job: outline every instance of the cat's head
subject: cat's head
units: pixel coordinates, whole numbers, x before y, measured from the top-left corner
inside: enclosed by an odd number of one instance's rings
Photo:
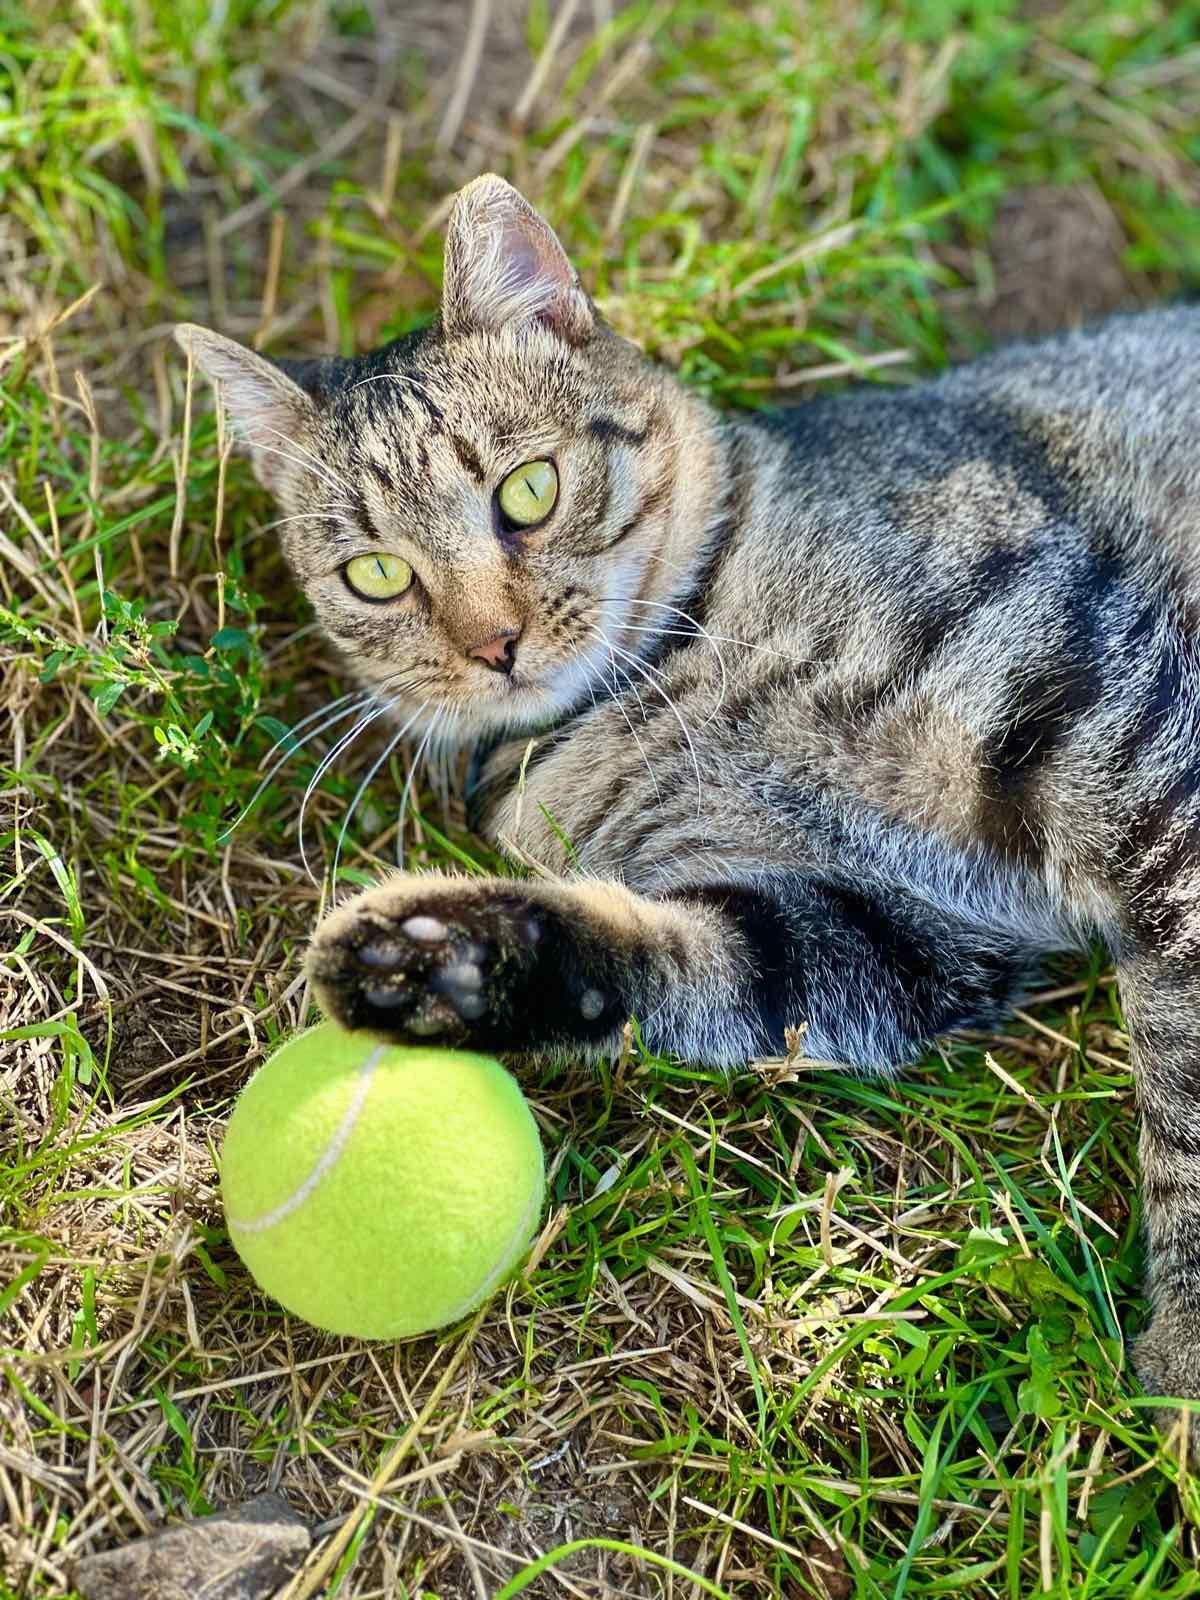
[[[282,548],[320,621],[358,676],[410,713],[424,704],[465,734],[530,727],[551,719],[612,675],[627,653],[645,644],[647,626],[667,620],[661,604],[679,594],[690,556],[719,510],[712,423],[702,407],[602,322],[548,224],[504,180],[487,175],[459,193],[448,225],[441,317],[428,327],[362,359],[277,364],[201,327],[182,325],[175,336],[219,389],[260,476],[280,504]]]

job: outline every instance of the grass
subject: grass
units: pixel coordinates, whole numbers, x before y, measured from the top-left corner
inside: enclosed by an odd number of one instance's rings
[[[1129,1054],[1117,996],[1101,964],[1063,970],[1003,1037],[949,1040],[895,1084],[758,1062],[734,1081],[629,1047],[607,1072],[547,1071],[528,1084],[549,1150],[551,1208],[527,1274],[466,1328],[394,1349],[329,1338],[290,1320],[252,1289],[222,1230],[213,1159],[230,1101],[257,1060],[310,1014],[298,956],[330,888],[305,876],[297,836],[299,798],[332,736],[293,752],[234,834],[281,734],[348,686],[288,586],[267,525],[274,514],[163,341],[181,314],[284,352],[361,347],[413,325],[434,307],[445,196],[475,170],[503,169],[551,215],[613,322],[726,404],[790,401],[853,372],[895,382],[976,348],[1001,326],[1037,326],[1186,289],[1200,253],[1200,5],[776,3],[728,9],[698,0],[446,5],[19,0],[0,20],[0,570],[5,648],[0,992],[1,1532],[4,1595],[69,1596],[75,1558],[276,1485],[318,1528],[315,1560],[289,1597],[549,1595],[1164,1600],[1196,1594],[1197,1486],[1154,1433],[1128,1370],[1125,1341],[1143,1320]],[[366,883],[391,859],[403,759],[373,780],[348,833],[339,879]],[[369,748],[327,770],[306,812],[308,858],[328,868]],[[424,781],[406,847],[422,868],[486,859]]]

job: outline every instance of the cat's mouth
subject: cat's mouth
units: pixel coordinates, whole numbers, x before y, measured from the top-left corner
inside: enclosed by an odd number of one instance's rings
[[[514,726],[541,726],[575,710],[597,697],[603,684],[607,648],[598,641],[584,638],[563,654],[555,650],[551,659],[516,661],[507,674],[488,674],[486,679],[474,683],[461,712],[485,729],[492,723],[511,730]]]

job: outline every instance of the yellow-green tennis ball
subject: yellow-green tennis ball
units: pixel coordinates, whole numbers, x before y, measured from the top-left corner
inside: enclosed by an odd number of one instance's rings
[[[224,1144],[220,1182],[230,1236],[242,1260],[263,1289],[296,1315],[327,1331],[366,1338],[397,1339],[444,1327],[477,1306],[513,1269],[531,1238],[541,1210],[544,1185],[543,1153],[536,1126],[516,1081],[492,1058],[461,1051],[390,1046],[325,1022],[290,1040],[268,1060],[246,1086],[232,1113]]]

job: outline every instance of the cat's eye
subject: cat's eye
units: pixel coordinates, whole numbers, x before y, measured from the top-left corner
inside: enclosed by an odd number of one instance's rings
[[[377,552],[369,555],[353,558],[344,568],[345,578],[351,589],[362,598],[378,601],[396,598],[409,588],[413,580],[413,569],[401,557],[385,552]]]
[[[497,501],[501,512],[510,523],[523,528],[533,527],[546,519],[556,504],[558,489],[558,475],[554,464],[546,459],[526,463],[513,471],[501,483],[497,492]]]

